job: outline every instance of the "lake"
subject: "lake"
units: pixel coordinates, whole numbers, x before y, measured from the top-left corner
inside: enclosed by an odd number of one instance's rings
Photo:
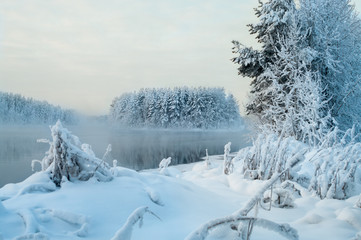
[[[119,166],[140,170],[144,169],[157,168],[160,161],[164,158],[171,157],[172,161],[171,165],[189,163],[199,161],[205,156],[205,149],[208,149],[209,155],[223,154],[224,150],[224,145],[228,142],[232,142],[232,151],[236,151],[250,144],[248,135],[246,131],[241,129],[225,130],[167,130],[152,129],[148,130],[144,129],[115,129],[102,125],[95,125],[91,126],[71,126],[67,128],[75,135],[79,137],[81,142],[90,144],[97,157],[101,159],[109,143],[112,145],[111,157],[107,158],[107,162],[112,165],[112,160],[117,158]],[[49,126],[0,126],[0,187],[8,183],[13,183],[20,182],[33,173],[31,167],[31,160],[36,159],[41,160],[49,148],[49,144],[45,143],[38,143],[36,139],[50,139],[51,136]],[[39,170],[41,166],[37,165],[35,169]]]

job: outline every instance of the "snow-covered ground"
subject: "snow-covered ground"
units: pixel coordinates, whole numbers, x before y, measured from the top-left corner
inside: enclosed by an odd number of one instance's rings
[[[262,186],[266,182],[262,181],[244,179],[236,172],[230,175],[223,175],[223,163],[215,158],[210,158],[211,167],[207,168],[204,162],[165,168],[162,172],[154,170],[140,172],[118,167],[114,169],[116,177],[111,182],[98,182],[93,178],[85,182],[63,182],[61,188],[56,188],[46,172],[35,173],[23,182],[16,184],[9,184],[0,189],[0,239],[112,239],[125,233],[129,234],[131,229],[121,232],[122,226],[130,223],[145,212],[141,229],[137,225],[133,227],[131,239],[136,240],[152,239],[167,240],[185,239],[189,234],[203,224],[213,219],[227,216],[242,208]],[[315,240],[322,239],[334,240],[347,239],[361,239],[361,208],[354,207],[359,197],[352,197],[347,200],[320,199],[312,195],[305,189],[301,190],[301,197],[294,197],[294,208],[278,208],[272,207],[271,212],[258,208],[258,216],[278,223],[287,223],[298,231],[299,239]],[[277,233],[255,226],[252,233],[251,239],[284,239]],[[227,233],[235,231],[223,228],[211,232],[207,239],[230,239]],[[254,216],[254,210],[247,215]],[[127,218],[133,213],[133,218]]]

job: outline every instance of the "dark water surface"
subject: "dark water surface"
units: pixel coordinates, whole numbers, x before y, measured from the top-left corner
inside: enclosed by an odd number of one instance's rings
[[[107,160],[110,165],[112,159],[118,159],[118,165],[138,170],[153,168],[157,168],[160,161],[164,158],[171,157],[172,161],[171,165],[195,162],[200,160],[200,158],[205,156],[205,149],[207,148],[210,155],[217,154],[222,154],[224,150],[224,146],[228,141],[232,142],[232,151],[236,151],[245,146],[249,145],[248,136],[245,130],[211,130],[207,131],[193,130],[178,130],[112,129],[102,125],[94,126],[71,126],[67,128],[75,135],[79,137],[81,142],[91,144],[93,151],[101,159],[109,143],[112,144],[111,158]],[[37,143],[37,139],[45,138],[50,140],[50,130],[48,126],[0,126],[0,187],[8,183],[13,183],[21,181],[32,174],[31,165],[31,160],[36,159],[41,160],[50,146],[46,143]]]

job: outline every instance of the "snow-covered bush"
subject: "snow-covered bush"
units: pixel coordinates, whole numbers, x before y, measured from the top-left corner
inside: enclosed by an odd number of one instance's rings
[[[240,150],[236,156],[232,161],[233,161],[238,171],[246,177],[252,179],[257,179],[266,180],[271,178],[273,174],[282,172],[284,170],[288,167],[292,167],[294,164],[303,160],[303,155],[308,149],[307,145],[300,142],[291,137],[287,138],[282,138],[275,135],[264,135],[260,134],[254,142],[252,146]],[[289,174],[293,174],[291,170]],[[287,178],[292,177],[287,175]]]
[[[166,158],[162,159],[160,163],[159,164],[159,170],[162,171],[162,170],[167,168],[171,162],[171,157]]]
[[[209,169],[211,166],[211,164],[208,153],[208,149],[205,150],[206,152],[205,162],[204,160],[205,164],[206,169]]]
[[[169,165],[171,162],[171,157],[166,158],[162,159],[160,163],[159,164],[159,169],[160,173],[165,174],[163,175],[168,175],[168,169],[167,169]]]
[[[361,143],[356,141],[359,137],[355,132],[356,127],[343,133],[336,128],[327,134],[319,145],[313,146],[305,144],[290,137],[286,138],[278,137],[275,135],[259,135],[251,147],[240,150],[233,160],[235,167],[235,171],[243,174],[245,178],[267,180],[274,174],[289,169],[288,174],[281,178],[282,181],[290,179],[297,182],[315,193],[322,198],[329,198],[344,199],[353,196],[358,193],[356,191],[361,185]],[[299,163],[297,168],[291,168]]]
[[[77,136],[72,135],[70,131],[63,127],[59,120],[51,129],[52,141],[48,141],[50,147],[42,161],[34,160],[37,162],[41,162],[42,167],[42,171],[48,171],[52,180],[59,187],[64,178],[69,181],[80,180],[85,181],[94,176],[98,181],[110,181],[112,178],[109,165],[103,160],[97,158],[87,143],[82,145]]]
[[[351,129],[344,134],[342,138],[338,137],[340,135],[338,129],[333,130],[335,131],[330,132],[329,137],[325,139],[323,143],[312,156],[308,161],[312,161],[315,166],[315,171],[310,184],[309,189],[316,192],[321,198],[329,198],[344,199],[349,197],[355,195],[355,189],[356,185],[361,186],[361,170],[360,166],[361,162],[361,142],[354,142],[357,137]]]
[[[223,170],[224,174],[228,175],[232,173],[233,171],[234,166],[233,165],[232,159],[229,155],[231,150],[231,142],[228,142],[224,147],[224,155]]]

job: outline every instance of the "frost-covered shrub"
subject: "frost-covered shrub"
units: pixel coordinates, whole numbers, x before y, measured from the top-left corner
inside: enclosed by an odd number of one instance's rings
[[[208,149],[204,150],[206,151],[205,166],[207,170],[208,169],[211,168],[211,164],[212,165],[210,161],[208,153]]]
[[[159,164],[159,169],[160,173],[165,174],[163,175],[168,175],[168,169],[167,169],[169,165],[171,162],[171,157],[166,158],[162,159],[160,163]]]
[[[308,156],[307,161],[312,162],[315,166],[313,175],[309,186],[309,190],[313,191],[322,198],[329,198],[344,199],[356,194],[355,190],[357,185],[361,186],[361,170],[360,166],[361,160],[361,143],[356,141],[359,137],[359,135],[354,133],[356,128],[355,126],[344,133],[336,128],[327,135],[321,145],[313,150],[314,152],[312,156]]]
[[[171,162],[171,157],[166,158],[162,159],[159,165],[159,168],[160,170],[165,169],[168,167]]]
[[[224,147],[224,155],[223,170],[224,174],[228,175],[232,173],[234,168],[232,160],[230,156],[229,156],[231,149],[231,142],[228,142]]]
[[[273,135],[259,135],[251,147],[240,150],[237,155],[233,160],[237,172],[242,173],[246,179],[259,179],[263,180],[268,179],[274,174],[289,168],[288,174],[281,178],[282,181],[290,179],[296,182],[314,192],[322,198],[327,198],[344,199],[353,196],[358,193],[356,191],[361,185],[361,143],[356,141],[359,137],[355,132],[355,127],[343,133],[336,128],[327,134],[319,145],[315,146],[311,146],[303,143],[292,138],[284,138]],[[297,167],[293,167],[298,163]]]
[[[279,173],[288,167],[292,167],[295,163],[303,160],[303,154],[308,149],[306,145],[290,137],[288,138],[282,138],[275,135],[262,135],[262,134],[257,137],[252,146],[240,150],[233,161],[239,171],[247,177],[245,178],[266,180],[271,178],[274,173]],[[293,176],[287,176],[288,178]]]
[[[322,149],[317,152],[317,155],[314,159],[315,169],[314,176],[312,177],[309,189],[316,192],[321,198],[328,198],[345,199],[355,194],[355,185],[361,185],[361,171],[360,167],[361,161],[361,143],[353,143],[346,146],[336,146]]]
[[[41,163],[42,167],[42,171],[48,171],[52,180],[57,186],[60,186],[63,179],[70,181],[79,180],[85,181],[94,176],[98,181],[108,181],[112,179],[112,175],[110,171],[110,166],[102,160],[97,158],[91,149],[90,145],[86,144],[82,144],[76,136],[72,135],[70,131],[63,127],[59,120],[51,129],[52,141],[46,141],[49,143],[50,147],[42,161],[34,160]]]

